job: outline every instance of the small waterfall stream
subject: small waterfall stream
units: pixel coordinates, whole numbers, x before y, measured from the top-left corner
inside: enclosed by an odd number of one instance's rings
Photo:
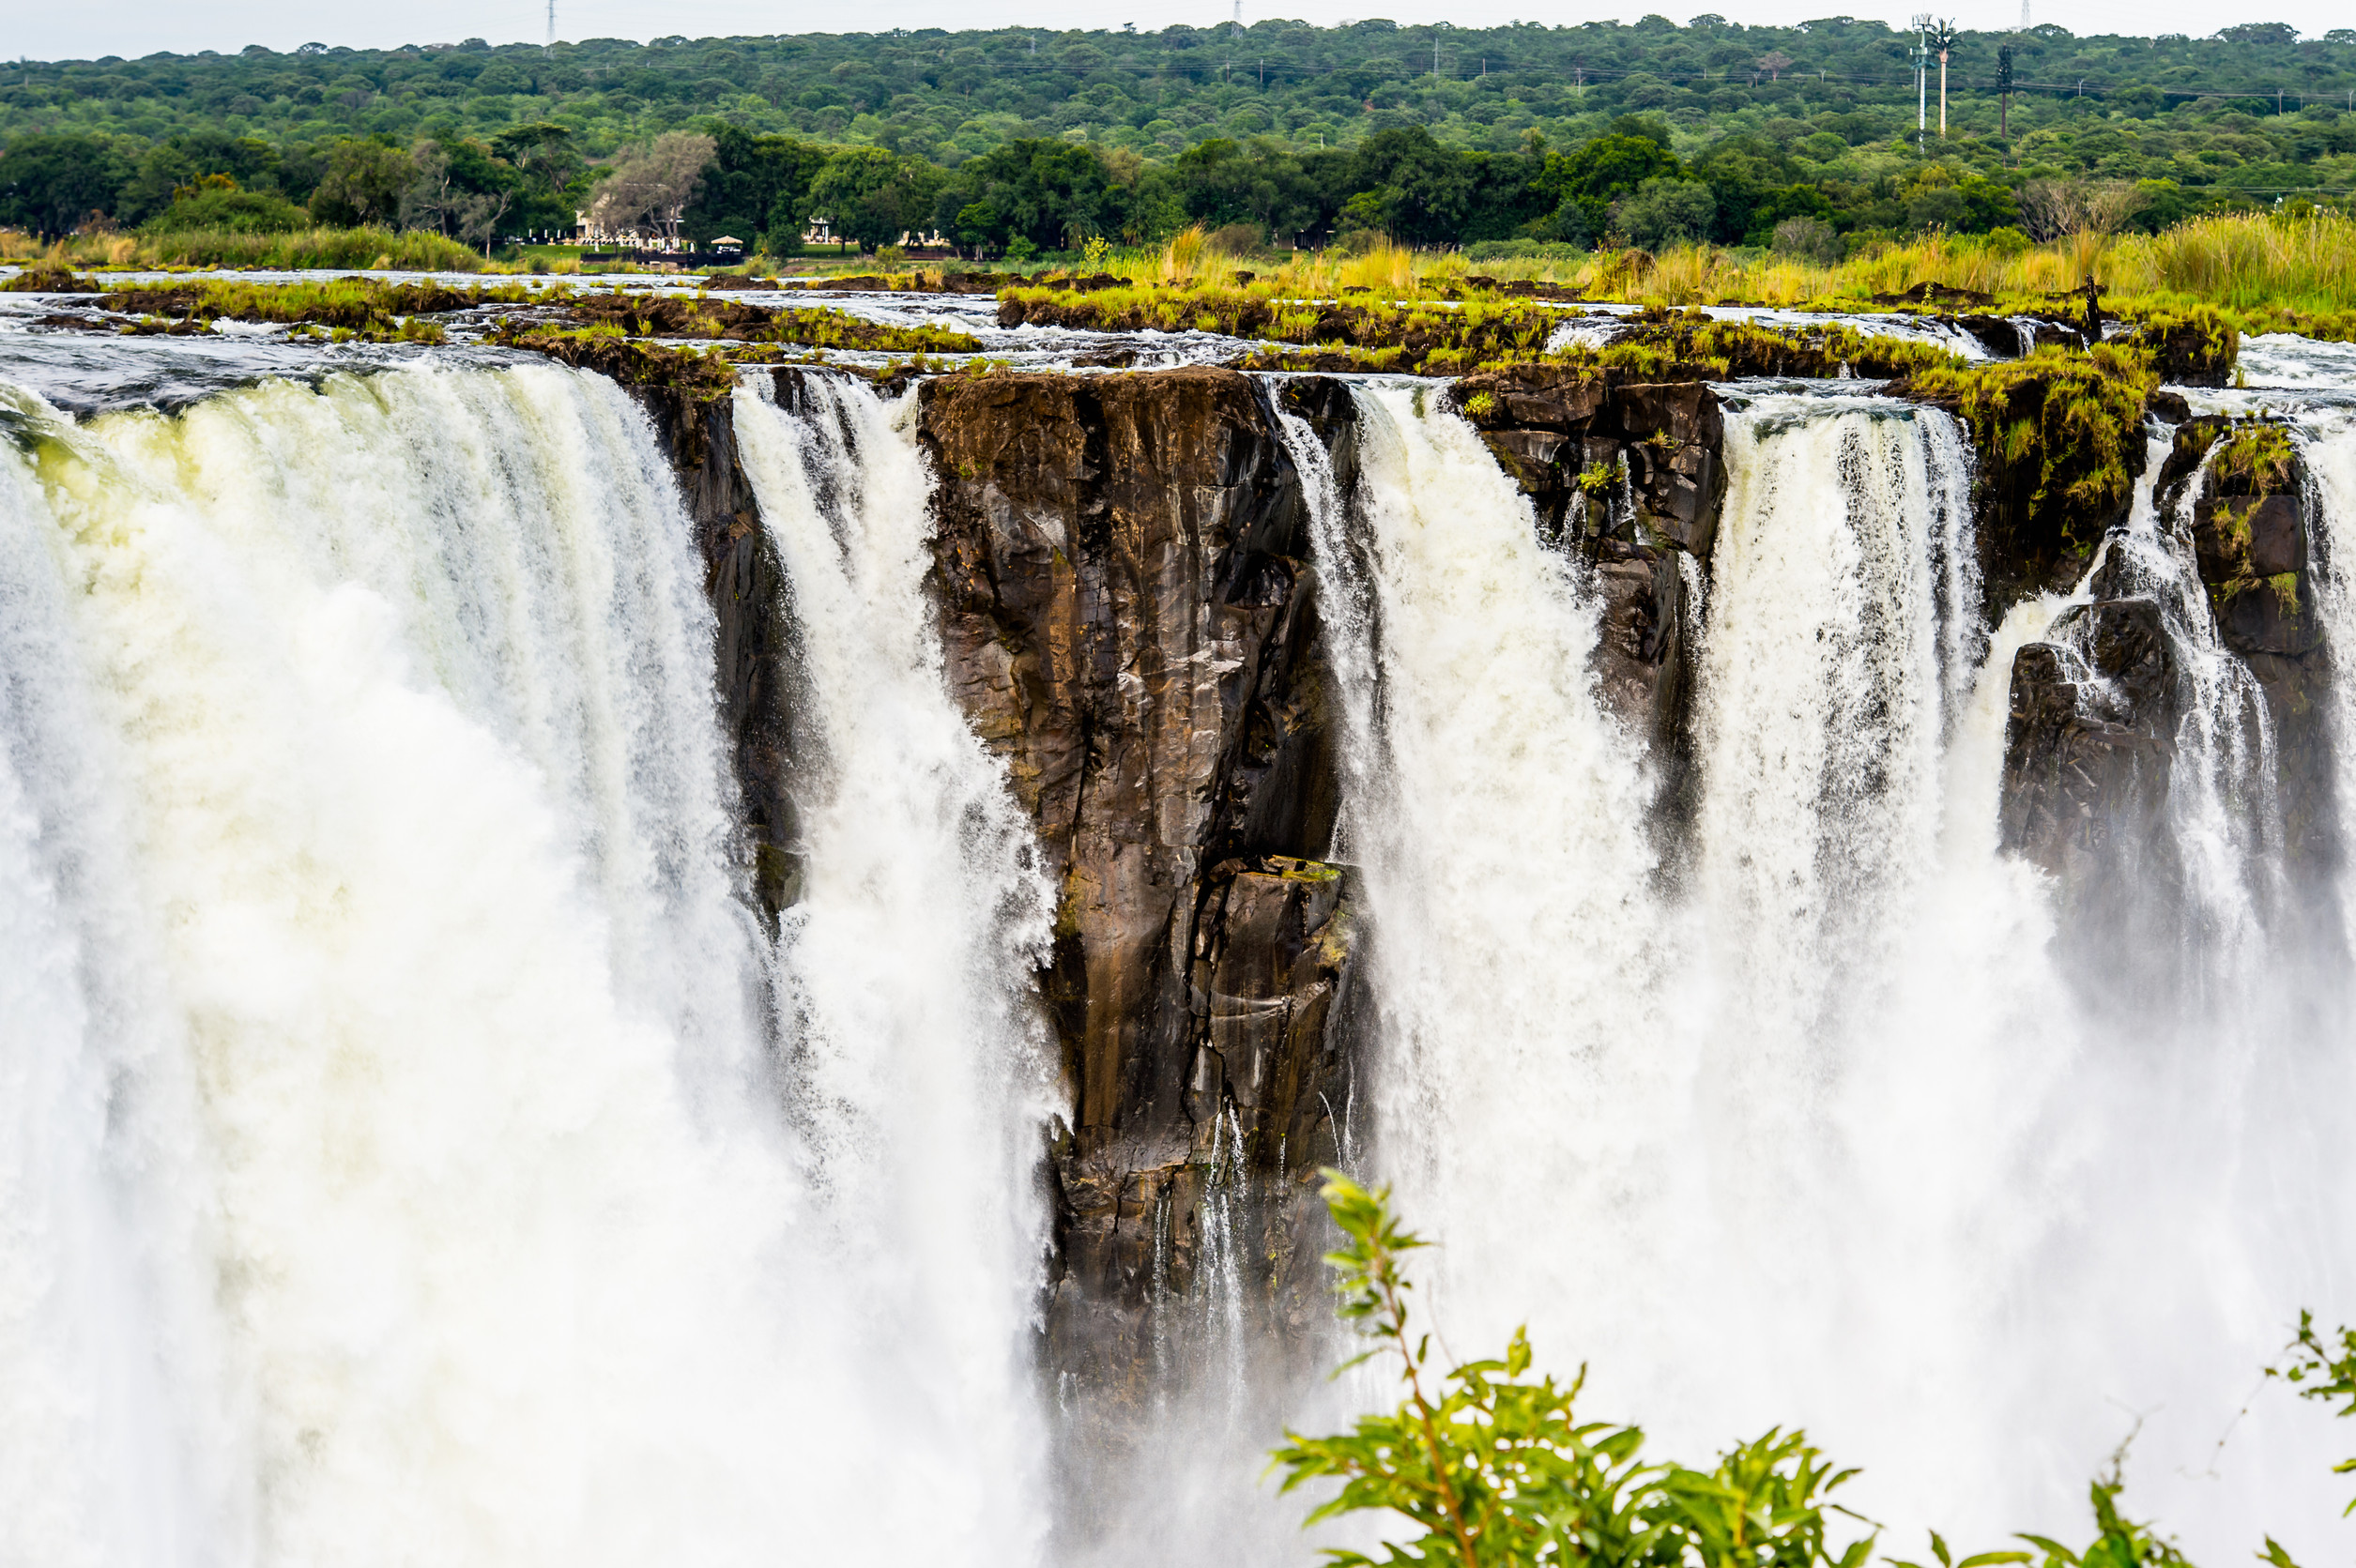
[[[927,592],[930,480],[909,425],[914,397],[888,407],[862,382],[812,375],[799,379],[792,407],[782,406],[766,376],[738,388],[734,406],[743,459],[788,578],[810,723],[804,776],[818,781],[799,804],[806,877],[802,901],[784,914],[785,1037],[818,1182],[862,1327],[852,1361],[904,1417],[894,1469],[926,1497],[934,1545],[959,1560],[1023,1560],[1035,1553],[1044,1524],[1045,1435],[1019,1354],[1045,1237],[1034,1176],[1035,1133],[1050,1109],[1048,1057],[1030,986],[1047,946],[1052,899],[1001,764],[984,750],[948,693]]]

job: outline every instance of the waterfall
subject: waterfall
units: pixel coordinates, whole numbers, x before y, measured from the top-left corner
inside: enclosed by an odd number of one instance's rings
[[[1788,396],[1761,398],[1727,418],[1725,451],[1731,481],[1713,565],[1716,585],[1703,647],[1697,747],[1704,782],[1700,874],[1713,926],[1763,1044],[1744,1059],[1749,1071],[1808,1072],[1807,1052],[1883,967],[1878,948],[1931,863],[1937,830],[1942,706],[1949,681],[1969,681],[1977,594],[1966,570],[1968,471],[1953,422],[1942,414]]]
[[[937,911],[902,905],[889,932],[901,971],[813,968],[836,896],[825,867],[773,982],[761,931],[735,892],[711,659],[713,626],[675,482],[635,403],[601,377],[536,367],[330,377],[315,390],[269,382],[163,416],[112,414],[77,426],[22,398],[4,413],[0,654],[0,924],[12,943],[0,1030],[8,1108],[0,1353],[9,1411],[0,1561],[121,1564],[773,1562],[783,1543],[891,1560],[1026,1556],[1021,1530],[999,1533],[1021,1455],[942,1417],[1006,1389],[1017,1313],[971,1261],[997,1239],[958,1235],[968,1187],[1012,1191],[1002,1165],[960,1165],[957,1119],[1019,1091],[1020,1063],[975,1061],[962,1077],[886,1055],[871,1087],[848,1082],[813,1027],[783,1062],[767,1050],[766,997],[788,995],[813,1019],[910,993],[990,1003]],[[883,1194],[858,1181],[868,1139],[937,1143]],[[990,809],[961,797],[932,840],[990,854]],[[1036,895],[975,886],[978,898],[1031,939]],[[906,768],[910,791],[983,771],[938,752]],[[887,1080],[902,1088],[895,1128],[873,1122]],[[910,720],[880,702],[861,716],[880,728]],[[920,1180],[951,1196],[917,1212]],[[845,880],[889,874],[872,855]],[[907,1521],[880,1548],[874,1520]]]
[[[1641,756],[1600,708],[1584,672],[1599,611],[1583,568],[1541,547],[1536,517],[1461,420],[1399,388],[1358,389],[1365,465],[1356,495],[1336,494],[1305,425],[1287,432],[1307,480],[1347,751],[1341,856],[1360,868],[1367,979],[1380,1021],[1369,1173],[1395,1182],[1408,1224],[1443,1241],[1426,1308],[1458,1357],[1489,1352],[1525,1317],[1545,1365],[1590,1364],[1589,1414],[1641,1419],[1664,1451],[1691,1459],[1776,1423],[1803,1423],[1838,1461],[1866,1466],[1850,1505],[1912,1530],[2082,1531],[2086,1484],[2141,1414],[2127,1498],[2212,1555],[2269,1529],[2319,1543],[2333,1496],[2326,1468],[2294,1475],[2303,1412],[2252,1404],[2250,1388],[2299,1302],[2330,1298],[2332,1246],[2351,1217],[2327,1123],[2346,1070],[2302,1043],[2262,1052],[2279,1017],[2245,988],[2241,1014],[2091,1010],[2065,964],[2051,884],[1998,849],[1996,820],[2012,653],[2042,633],[2064,601],[2033,599],[1992,630],[1980,620],[1962,434],[1945,414],[1858,395],[1747,396],[1727,413],[1728,491],[1706,586],[1693,740],[1699,799],[1688,851],[1656,851]]]
[[[1045,1239],[1034,1174],[1051,1080],[1031,984],[1048,940],[1052,901],[1024,814],[949,693],[929,592],[930,479],[913,437],[914,395],[888,407],[862,382],[802,376],[792,406],[781,406],[768,377],[738,388],[734,404],[742,457],[784,569],[800,643],[812,782],[798,804],[808,874],[803,898],[783,919],[786,1035],[813,1139],[813,1169],[830,1195],[840,1244],[857,1252],[861,1368],[888,1380],[924,1413],[895,1458],[941,1524],[940,1541],[957,1560],[1020,1560],[1034,1550],[1044,1526],[1044,1431],[1018,1359]]]
[[[1356,388],[1363,471],[1358,495],[1338,496],[1317,439],[1297,419],[1287,421],[1288,443],[1306,477],[1327,637],[1344,723],[1345,807],[1336,856],[1355,865],[1385,1037],[1372,1080],[1374,1161],[1415,1225],[1445,1235],[1447,1278],[1482,1280],[1477,1315],[1451,1329],[1492,1335],[1544,1302],[1561,1282],[1529,1242],[1519,1205],[1499,1197],[1519,1191],[1610,1193],[1629,1205],[1675,1175],[1641,1139],[1677,1076],[1674,1060],[1635,1061],[1625,1077],[1612,1073],[1627,1030],[1644,1030],[1661,1007],[1667,932],[1652,891],[1655,859],[1646,821],[1652,792],[1633,741],[1598,709],[1587,662],[1599,632],[1578,567],[1539,543],[1532,512],[1467,423],[1427,407],[1428,390],[1376,383]]]
[[[141,918],[128,865],[120,763],[99,732],[44,499],[30,466],[13,447],[0,447],[0,1561],[82,1565],[203,1563],[219,1499],[207,1458],[190,1439],[220,1348],[203,1320],[202,1205],[190,1199],[198,1169],[187,1138],[191,1094],[183,1044],[156,982],[157,934]],[[37,430],[45,411],[0,388],[0,419]]]
[[[2356,649],[2356,415],[2344,408],[2330,408],[2309,416],[2297,425],[2300,449],[2308,476],[2306,509],[2314,556],[2309,571],[2330,657],[2335,662],[2331,688],[2333,774],[2340,790],[2341,844],[2356,846],[2356,677],[2339,650]],[[2339,879],[2343,939],[2356,951],[2356,868],[2343,863]]]

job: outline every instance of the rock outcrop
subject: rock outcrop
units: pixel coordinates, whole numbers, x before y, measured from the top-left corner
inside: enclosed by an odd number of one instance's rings
[[[1059,920],[1047,995],[1063,1047],[1074,1118],[1053,1152],[1059,1264],[1048,1317],[1053,1363],[1110,1387],[1141,1378],[1159,1295],[1185,1292],[1201,1254],[1203,1203],[1216,1159],[1279,1185],[1334,1159],[1348,1112],[1346,1012],[1351,942],[1342,873],[1318,863],[1332,831],[1337,792],[1300,485],[1262,388],[1234,372],[1194,369],[1139,375],[945,377],[925,383],[919,430],[938,473],[936,556],[950,680],[981,737],[1005,758],[1059,890]],[[1293,1217],[1277,1205],[1248,1253],[1278,1276]]]
[[[2153,866],[2154,857],[2168,854],[2169,837],[2162,830],[2180,713],[2181,675],[2161,609],[2152,599],[2136,597],[2073,606],[2056,619],[2044,641],[2022,647],[2012,664],[2000,829],[2002,845],[2054,873],[2067,893],[2083,901],[2133,898],[2157,868],[2165,884],[2175,881],[2172,868]]]
[[[2169,807],[2188,766],[2214,768],[2231,828],[2285,867],[2285,884],[2253,890],[2286,902],[2264,911],[2285,948],[2335,921],[2301,921],[2302,907],[2322,907],[2339,860],[2325,685],[2332,677],[2314,600],[2303,479],[2288,434],[2277,425],[2211,417],[2182,421],[2153,485],[2158,538],[2116,530],[2087,591],[2092,602],[2063,611],[2042,642],[2022,647],[2012,666],[2001,829],[2003,845],[2054,873],[2062,903],[2065,940],[2105,959],[2097,987],[2160,995],[2180,977],[2169,956],[2198,936]],[[2184,556],[2196,565],[2201,593],[2187,592]],[[2188,662],[2207,661],[2206,696]],[[2220,732],[2204,743],[2195,720]]]

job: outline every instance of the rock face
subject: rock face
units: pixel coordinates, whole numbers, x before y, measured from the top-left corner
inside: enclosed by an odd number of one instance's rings
[[[1686,571],[1709,560],[1726,483],[1722,459],[1723,423],[1718,397],[1705,383],[1627,384],[1614,373],[1593,377],[1527,367],[1514,372],[1469,376],[1456,385],[1452,397],[1537,508],[1542,532],[1589,560],[1601,601],[1603,627],[1596,671],[1606,701],[1630,729],[1651,741],[1674,807],[1685,779],[1686,738],[1692,678]]]
[[[1279,411],[1303,418],[1324,444],[1344,495],[1355,492],[1358,420],[1348,388],[1319,376],[1260,383],[1229,371],[1192,369],[1129,375],[1000,374],[924,381],[918,430],[936,474],[934,568],[949,682],[981,739],[1003,757],[1058,890],[1058,925],[1041,997],[1062,1048],[1070,1114],[1046,1152],[1056,1243],[1045,1314],[1047,1363],[1112,1412],[1091,1430],[1120,1454],[1184,1325],[1170,1305],[1238,1285],[1251,1342],[1302,1344],[1326,1317],[1312,1173],[1345,1152],[1370,1005],[1354,978],[1350,873],[1324,861],[1339,806],[1338,760],[1301,480],[1279,434]],[[1529,371],[1465,378],[1448,393],[1532,503],[1543,536],[1587,562],[1601,601],[1599,690],[1661,764],[1668,830],[1679,817],[1693,655],[1687,582],[1710,558],[1724,486],[1720,403],[1707,387]],[[2104,984],[2165,983],[2180,868],[2165,818],[2190,682],[2167,564],[2114,548],[2090,594],[2013,661],[2000,825],[2002,844],[2057,876],[2072,938],[2153,955],[2149,971],[2107,974]],[[2295,462],[2222,419],[2184,423],[2155,492],[2196,559],[2222,643],[2257,676],[2275,741],[2286,859],[2317,874],[2336,863],[2323,684],[2329,674],[2307,579],[2312,543]],[[735,456],[728,405],[642,388],[692,511],[718,622],[718,683],[743,802],[743,848],[767,915],[797,897],[792,798],[797,637],[779,570]],[[1990,585],[2044,583],[2071,570],[2070,553],[2031,527],[2010,466],[1981,492]],[[810,372],[782,370],[777,395],[790,405]]]
[[[791,707],[795,646],[779,557],[761,527],[752,486],[739,464],[729,402],[695,400],[675,388],[637,388],[633,392],[647,409],[679,479],[706,571],[706,590],[718,620],[714,672],[739,797],[741,843],[758,906],[773,927],[778,911],[799,896],[801,867],[789,845],[796,841],[794,807],[789,790],[792,754]],[[782,396],[797,394],[801,371],[776,372]]]
[[[1052,1155],[1060,1263],[1048,1315],[1053,1363],[1116,1386],[1142,1376],[1157,1292],[1184,1292],[1201,1254],[1203,1194],[1215,1162],[1282,1181],[1334,1159],[1347,1108],[1348,918],[1340,872],[1322,865],[1338,800],[1300,485],[1262,392],[1242,374],[1202,368],[1134,376],[998,375],[926,382],[919,429],[938,473],[936,556],[950,682],[985,741],[1006,757],[1017,794],[1033,814],[1061,903],[1048,998],[1062,1043],[1075,1117]]]
[[[2174,885],[2171,839],[2162,830],[2180,713],[2181,678],[2159,604],[2144,597],[2076,605],[2056,619],[2046,641],[2023,647],[2013,661],[2000,825],[2002,845],[2054,873],[2072,904],[2099,907],[2105,925],[2129,913],[2155,875],[2162,885]]]
[[[2325,686],[2331,671],[2313,599],[2303,477],[2286,432],[2264,424],[2209,417],[2182,422],[2154,484],[2154,503],[2169,560],[2117,533],[2088,590],[2093,601],[2063,612],[2042,641],[2021,648],[2012,668],[2001,822],[2002,843],[2057,875],[2068,939],[2112,957],[2102,982],[2123,990],[2169,986],[2176,978],[2165,957],[2188,938],[2180,901],[2184,873],[2166,816],[2196,689],[2185,662],[2217,647],[2252,677],[2265,711],[2227,721],[2221,744],[2262,766],[2271,744],[2272,774],[2223,783],[2228,807],[2254,841],[2280,846],[2290,921],[2278,922],[2287,943],[2333,922],[2301,922],[2295,912],[2326,895],[2339,859]],[[2182,555],[2196,564],[2203,595],[2183,595]],[[2222,711],[2229,716],[2235,673],[2227,663]]]

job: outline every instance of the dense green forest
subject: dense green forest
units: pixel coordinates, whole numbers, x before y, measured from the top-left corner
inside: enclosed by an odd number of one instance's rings
[[[374,53],[338,48],[11,65],[0,70],[0,224],[50,235],[96,225],[262,228],[368,221],[436,229],[474,241],[567,227],[616,172],[710,149],[680,227],[694,238],[729,231],[783,249],[819,207],[869,245],[932,225],[976,251],[1066,248],[1091,236],[1149,241],[1188,222],[1254,224],[1281,243],[1362,228],[1422,245],[1497,240],[1763,243],[1785,219],[1812,217],[1850,248],[1906,233],[2037,228],[2016,195],[2031,180],[2080,177],[2132,185],[2135,225],[2154,229],[2200,210],[2296,198],[2344,206],[2356,187],[2356,28],[2304,40],[2284,23],[2241,23],[2211,38],[2074,38],[2060,27],[1958,36],[1949,55],[1944,137],[1933,65],[1929,133],[1918,135],[1913,34],[1847,19],[1756,28],[1705,15],[1681,27],[1666,20],[1476,30],[1367,21],[1334,29],[1279,21],[1204,30],[938,32],[491,47],[479,40]]]

